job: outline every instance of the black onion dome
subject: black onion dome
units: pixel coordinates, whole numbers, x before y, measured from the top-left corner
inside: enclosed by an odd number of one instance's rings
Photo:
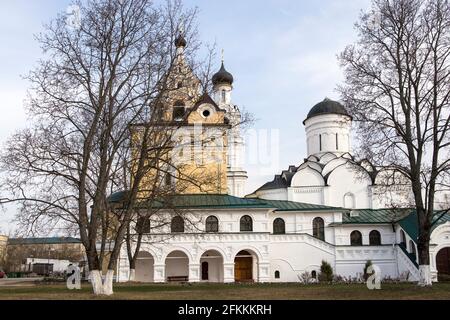
[[[180,32],[180,35],[176,38],[175,42],[175,46],[178,48],[181,47],[185,47],[187,46],[187,42],[186,40]]]
[[[227,71],[224,66],[224,63],[222,63],[221,69],[213,76],[212,81],[214,85],[221,84],[223,83],[232,85],[234,81],[232,74]]]
[[[306,120],[305,121],[312,118],[316,116],[328,114],[337,114],[347,116],[351,118],[351,117],[345,108],[341,103],[326,98],[325,100],[315,105],[311,110],[308,115]]]

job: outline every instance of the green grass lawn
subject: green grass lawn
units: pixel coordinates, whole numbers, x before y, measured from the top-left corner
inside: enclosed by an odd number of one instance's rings
[[[165,285],[157,284],[153,285],[135,284],[116,284],[114,288],[115,293],[114,297],[93,297],[90,285],[84,285],[81,291],[70,291],[63,285],[39,285],[28,287],[0,287],[0,300],[11,299],[18,300],[22,299],[65,300],[109,299],[126,300],[248,300],[379,300],[411,299],[416,300],[450,300],[450,283],[439,283],[430,288],[420,288],[413,284],[383,284],[381,290],[369,291],[365,285],[348,285],[344,284],[334,285],[312,285],[306,286],[295,284],[263,284],[245,285],[225,284]]]

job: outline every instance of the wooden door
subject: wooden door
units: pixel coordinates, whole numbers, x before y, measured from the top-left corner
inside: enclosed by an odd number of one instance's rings
[[[449,248],[445,248],[439,251],[436,258],[436,262],[438,273],[439,276],[446,275],[450,275],[450,246]]]
[[[248,282],[253,281],[253,259],[250,257],[237,257],[235,260],[235,281],[238,282]]]
[[[209,279],[209,266],[208,262],[203,262],[202,265],[202,280],[204,281],[208,281]]]

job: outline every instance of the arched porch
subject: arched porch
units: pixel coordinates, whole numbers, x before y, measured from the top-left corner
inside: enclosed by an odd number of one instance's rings
[[[135,280],[137,282],[150,283],[154,282],[154,258],[149,252],[143,251],[139,253],[136,261]]]
[[[221,253],[215,250],[206,251],[201,257],[200,262],[201,275],[199,279],[203,282],[220,283],[224,282],[224,259]]]

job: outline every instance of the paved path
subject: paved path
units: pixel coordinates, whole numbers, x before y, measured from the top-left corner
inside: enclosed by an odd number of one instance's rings
[[[35,282],[37,281],[41,281],[44,279],[42,278],[10,278],[6,279],[0,279],[0,287],[24,287],[35,286]]]

